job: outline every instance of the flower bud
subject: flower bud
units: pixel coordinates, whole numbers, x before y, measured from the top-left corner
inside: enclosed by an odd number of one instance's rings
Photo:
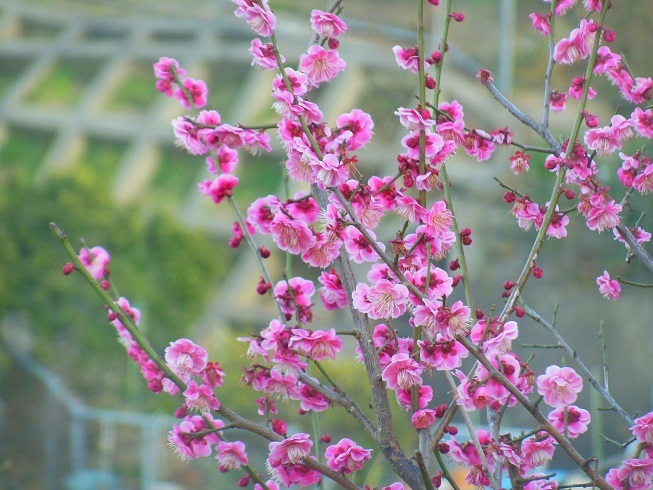
[[[534,277],[538,279],[542,277],[543,275],[543,271],[540,267],[536,266],[535,266],[532,271]]]
[[[575,193],[573,190],[566,188],[563,191],[563,193],[568,200],[571,200],[575,198]]]
[[[63,267],[62,271],[64,275],[69,275],[73,272],[75,267],[73,263],[71,262],[67,262]]]
[[[338,39],[333,38],[329,38],[328,43],[327,42],[329,49],[330,49],[334,50],[338,48],[340,43]]]
[[[100,286],[103,290],[107,291],[110,289],[110,285],[109,281],[105,280],[104,280],[100,282]]]
[[[272,419],[271,422],[271,426],[273,431],[279,435],[284,436],[286,435],[287,431],[287,426],[286,422],[280,419]]]
[[[448,405],[446,404],[442,404],[435,408],[435,414],[436,418],[442,418],[444,415],[448,407]]]
[[[320,441],[323,443],[328,444],[331,442],[331,436],[327,434],[325,434],[320,437]]]
[[[459,260],[457,259],[453,259],[449,264],[449,270],[453,271],[458,269],[460,267]]]
[[[454,436],[458,434],[458,430],[456,427],[452,426],[446,426],[444,430],[447,433]]]
[[[261,257],[264,258],[264,259],[269,257],[271,253],[270,250],[266,247],[262,245],[259,248],[259,252]]]
[[[452,282],[452,287],[456,287],[460,282],[463,278],[463,275],[455,275]]]
[[[603,34],[603,40],[608,43],[612,42],[616,39],[616,35],[615,31],[605,28],[604,27]]]
[[[472,243],[472,239],[470,236],[466,235],[467,236],[462,236],[462,238],[461,240],[463,245],[469,245]]]
[[[435,89],[436,85],[435,79],[434,79],[428,74],[426,74],[425,77],[425,88],[431,90]]]
[[[476,312],[476,317],[478,321],[484,317],[484,313],[481,309],[477,309]]]
[[[237,483],[238,487],[244,488],[249,486],[251,477],[249,476],[251,475],[247,475],[239,479]]]
[[[465,17],[463,13],[461,12],[451,12],[450,16],[453,19],[457,22],[461,22],[463,21]]]
[[[516,194],[510,190],[503,195],[503,199],[505,203],[513,203],[516,199]]]
[[[188,411],[188,408],[186,404],[182,404],[181,406],[174,411],[174,416],[179,419],[183,418],[187,415]]]
[[[525,316],[525,312],[523,308],[521,306],[517,305],[516,307],[515,305],[515,315],[519,318],[521,318]]]
[[[446,443],[441,443],[439,444],[438,445],[438,449],[441,454],[447,454],[450,450],[450,448],[448,444]]]
[[[514,282],[507,280],[509,281],[505,281],[503,286],[505,290],[509,290],[513,288],[515,284]]]

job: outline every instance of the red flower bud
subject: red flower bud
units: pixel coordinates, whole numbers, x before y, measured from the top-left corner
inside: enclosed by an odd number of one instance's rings
[[[478,321],[484,317],[484,313],[481,309],[477,309],[476,312],[476,317]]]
[[[573,190],[566,188],[565,188],[563,192],[565,196],[568,200],[571,200],[575,198],[575,193]]]
[[[608,43],[612,42],[616,39],[616,35],[615,31],[605,28],[603,32],[603,40]]]
[[[490,71],[486,69],[481,69],[476,72],[476,76],[481,82],[484,86],[493,81],[493,79],[492,75]]]
[[[515,313],[518,318],[521,318],[525,316],[525,312],[523,308],[521,306],[517,305],[516,307],[515,305]]]
[[[463,275],[456,275],[453,279],[452,283],[452,287],[456,287],[460,282],[463,278]]]
[[[438,449],[441,454],[446,454],[449,452],[450,448],[448,444],[446,443],[441,443],[438,445]]]
[[[237,483],[238,487],[244,488],[249,486],[251,478],[250,475],[247,475],[239,479]]]
[[[180,407],[175,410],[174,414],[175,418],[179,418],[179,419],[183,418],[187,415],[188,411],[188,406],[187,408],[186,404],[182,404]]]
[[[532,271],[534,277],[538,279],[542,277],[543,275],[543,271],[540,267],[536,266],[535,266]]]
[[[516,199],[516,194],[510,190],[503,195],[503,199],[505,203],[513,203]]]
[[[448,426],[443,430],[449,434],[454,436],[458,434],[458,430],[456,427],[452,426]]]
[[[330,443],[331,441],[331,436],[327,434],[325,434],[320,437],[320,441],[326,444]]]
[[[64,275],[69,275],[73,272],[75,267],[73,263],[71,262],[67,262],[63,267],[62,271]]]
[[[431,90],[435,89],[436,85],[436,81],[428,74],[426,74],[425,77],[425,88]]]
[[[472,242],[472,240],[470,236],[462,236],[462,240],[461,240],[463,245],[470,245]]]
[[[259,248],[259,252],[261,257],[264,258],[264,259],[269,257],[271,253],[270,250],[266,247],[262,245]]]
[[[453,259],[449,264],[449,269],[452,271],[456,270],[460,267],[459,260],[457,259]]]
[[[271,422],[272,430],[279,435],[284,436],[286,435],[287,431],[287,426],[286,422],[280,419],[272,419]]]
[[[509,290],[513,288],[515,284],[514,282],[510,281],[505,281],[503,286],[505,290]]]
[[[110,285],[109,281],[105,280],[104,280],[100,282],[100,287],[104,290],[106,291],[110,289]]]
[[[461,22],[463,21],[465,17],[463,13],[461,12],[451,12],[450,16],[457,22]]]

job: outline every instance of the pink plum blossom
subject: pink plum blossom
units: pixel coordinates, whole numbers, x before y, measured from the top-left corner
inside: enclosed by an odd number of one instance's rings
[[[297,350],[299,353],[308,357],[315,361],[321,361],[329,359],[335,359],[336,355],[342,348],[342,340],[336,334],[334,328],[327,331],[319,330],[312,332],[302,329],[292,329],[293,336],[289,339],[288,347]]]
[[[335,14],[322,11],[322,10],[315,9],[311,11],[310,21],[312,29],[320,36],[331,39],[334,39],[338,37],[343,33],[347,31],[347,25]]]
[[[523,442],[521,450],[522,469],[525,471],[531,470],[541,466],[548,462],[553,456],[555,450],[553,438],[547,435],[541,437],[537,437],[530,438]]]
[[[187,381],[192,376],[200,375],[207,365],[208,354],[204,348],[187,339],[183,338],[169,344],[165,351],[165,360],[169,367],[174,371],[176,375]]]
[[[342,438],[337,444],[329,446],[326,450],[325,455],[328,465],[332,470],[348,474],[362,469],[364,464],[371,459],[371,450],[364,449],[352,440],[347,438]]]
[[[407,354],[401,353],[393,356],[389,364],[383,369],[382,378],[386,383],[389,389],[398,390],[408,390],[413,386],[418,386],[422,385],[421,373],[423,369],[418,363]]]
[[[653,444],[653,412],[649,412],[649,413],[638,418],[634,420],[634,423],[630,430],[636,438],[640,442],[648,444]]]
[[[172,429],[168,434],[168,445],[176,451],[182,459],[188,460],[200,457],[207,457],[212,453],[212,445],[219,443],[219,439],[217,433],[208,433],[202,436],[194,436],[191,434],[202,432],[209,428],[207,425],[205,418],[211,421],[214,428],[219,428],[225,425],[219,420],[213,420],[209,413],[202,416],[198,415],[190,416],[186,416],[180,424],[175,424]]]
[[[562,367],[552,365],[546,368],[545,374],[538,376],[536,381],[538,389],[538,393],[544,397],[544,402],[553,407],[559,407],[572,404],[576,401],[578,393],[582,392],[583,383],[582,378],[570,367]]]
[[[187,384],[187,388],[183,393],[188,408],[196,410],[203,413],[211,410],[215,410],[219,409],[220,405],[219,401],[214,396],[212,387],[204,384],[198,385],[196,381],[190,380]]]
[[[251,41],[251,45],[249,51],[253,57],[251,65],[255,65],[267,70],[271,70],[278,69],[278,64],[275,55],[273,45],[272,43],[263,44],[259,38],[255,38]],[[281,61],[285,63],[285,57],[281,55]]]
[[[353,302],[353,306],[361,312],[367,314],[371,319],[397,318],[405,313],[406,309],[406,303],[408,296],[408,288],[402,284],[397,284],[385,279],[381,279],[369,287],[364,283],[358,283],[356,289],[352,294]]]
[[[248,459],[245,444],[240,441],[229,442],[225,441],[219,441],[215,448],[216,452],[215,460],[216,458],[219,463],[219,467],[221,471],[227,471],[239,468],[243,465],[248,465]]]
[[[432,425],[437,419],[435,410],[429,409],[422,409],[414,412],[411,418],[411,422],[413,426],[417,429],[424,429]]]
[[[434,237],[438,237],[451,228],[453,219],[453,216],[450,210],[448,209],[445,201],[441,200],[434,203],[431,208],[424,217],[426,228],[425,232]]]
[[[397,45],[392,48],[393,52],[398,65],[405,70],[415,73],[419,72],[418,71],[418,56],[417,47],[407,48],[405,49]],[[424,65],[424,69],[428,68],[428,65],[425,60]]]
[[[313,443],[310,439],[309,435],[305,433],[298,433],[281,441],[276,441],[269,443],[269,453],[268,464],[272,466],[276,466],[280,464],[295,464],[300,463],[302,459],[308,455]]]
[[[336,77],[338,73],[346,68],[346,62],[340,58],[336,50],[328,50],[317,44],[313,44],[308,48],[307,53],[300,55],[300,62],[299,64],[300,70],[306,74],[310,83],[316,87],[325,82],[330,82]]]
[[[604,271],[603,275],[598,277],[596,281],[599,287],[599,290],[603,296],[607,299],[617,300],[620,297],[621,287],[618,281],[611,279],[609,273],[606,271]]]
[[[200,108],[204,107],[207,103],[208,89],[206,83],[201,80],[196,80],[189,77],[183,80],[182,84],[184,88],[178,87],[174,90],[174,97],[179,101],[183,108],[187,109],[191,109],[191,107]],[[190,97],[190,101],[188,98],[187,93]]]
[[[346,144],[345,146],[347,151],[354,151],[362,148],[371,140],[374,124],[369,114],[366,113],[359,109],[353,109],[350,113],[342,114],[337,117],[336,122],[338,128],[343,128],[351,132],[352,135],[346,139]]]
[[[573,405],[565,407],[559,407],[553,410],[547,417],[550,423],[561,433],[571,438],[575,438],[586,431],[591,419],[590,415],[588,411]]]
[[[649,490],[653,485],[652,479],[653,477],[653,459],[626,459],[619,468],[611,468],[606,476],[606,481],[616,490],[621,490],[627,488],[630,490]]]
[[[590,230],[597,230],[600,232],[606,229],[611,229],[617,226],[620,222],[619,214],[622,210],[622,206],[613,200],[608,200],[603,196],[599,194],[595,194],[589,199],[590,208],[587,214],[587,225]]]
[[[231,174],[222,173],[214,181],[208,180],[203,181],[198,184],[201,193],[209,197],[217,204],[221,203],[225,198],[232,197],[234,188],[239,184],[239,178]]]
[[[282,212],[277,212],[270,224],[270,228],[274,241],[281,250],[285,250],[292,254],[300,254],[307,251],[314,246],[316,239],[314,235],[307,225],[303,220],[293,219]]]
[[[103,247],[97,246],[90,249],[82,247],[78,256],[78,258],[93,278],[99,280],[108,275],[108,265],[110,261],[110,255]]]

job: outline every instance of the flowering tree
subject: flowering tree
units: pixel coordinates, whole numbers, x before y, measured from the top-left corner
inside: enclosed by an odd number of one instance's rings
[[[633,194],[653,191],[653,166],[643,151],[617,154],[623,163],[617,173],[621,188],[611,189],[602,183],[601,162],[630,138],[653,138],[653,111],[645,106],[653,88],[653,80],[633,75],[621,55],[611,49],[616,34],[608,28],[611,9],[626,7],[606,0],[551,0],[548,14],[531,13],[532,26],[549,41],[549,61],[544,76],[544,106],[540,123],[520,110],[495,87],[491,72],[481,69],[476,76],[491,96],[544,142],[536,147],[517,142],[508,127],[487,131],[467,127],[460,102],[440,100],[451,23],[464,21],[464,13],[451,11],[451,0],[418,0],[417,45],[393,48],[398,66],[416,76],[416,105],[394,112],[406,132],[394,175],[363,175],[357,168],[359,153],[373,137],[373,119],[359,108],[326,122],[319,107],[310,100],[312,90],[335,79],[347,66],[337,50],[347,26],[338,15],[344,5],[338,0],[329,12],[314,10],[309,21],[316,35],[295,69],[288,66],[275,37],[277,20],[266,0],[235,0],[237,17],[243,18],[258,36],[251,43],[252,65],[277,72],[271,87],[279,122],[268,128],[225,123],[217,110],[203,110],[172,121],[176,142],[190,153],[205,158],[210,177],[199,183],[199,191],[217,204],[228,202],[236,215],[230,246],[248,245],[261,271],[257,292],[275,302],[278,315],[256,334],[242,338],[252,364],[243,368],[243,383],[253,390],[259,417],[252,421],[231,410],[219,391],[226,373],[204,348],[185,338],[172,341],[161,358],[138,328],[140,313],[124,297],[116,298],[108,279],[109,255],[101,246],[74,251],[59,227],[51,224],[71,258],[63,273],[81,272],[105,302],[108,316],[129,356],[138,364],[150,390],[180,396],[179,421],[168,434],[169,443],[185,459],[215,455],[220,471],[245,471],[240,483],[260,489],[315,485],[327,478],[348,489],[360,488],[350,476],[363,468],[374,452],[383,456],[399,481],[383,489],[434,489],[445,479],[458,488],[447,467],[450,460],[466,465],[468,483],[497,490],[508,477],[513,488],[559,488],[557,480],[539,469],[560,452],[588,476],[584,487],[650,489],[653,475],[653,412],[636,419],[623,410],[607,389],[607,380],[597,380],[551,322],[546,321],[523,300],[528,279],[544,275],[537,261],[547,238],[564,239],[570,219],[584,220],[589,230],[613,232],[629,253],[653,272],[653,259],[642,246],[652,235],[636,225],[629,227],[620,214]],[[478,161],[488,160],[499,148],[514,151],[502,158],[516,176],[529,170],[531,154],[545,154],[544,167],[554,175],[550,198],[543,204],[500,182],[520,228],[537,232],[520,275],[504,283],[502,311],[487,314],[477,308],[464,248],[472,244],[471,229],[460,227],[454,208],[446,161],[456,152]],[[599,470],[599,462],[578,453],[573,440],[589,428],[590,412],[574,404],[587,381],[628,425],[638,446],[634,457],[605,472]],[[244,213],[236,206],[238,151],[271,151],[271,132],[275,131],[287,155],[284,166],[290,179],[305,184],[307,191],[284,197],[270,195],[256,199]],[[355,354],[368,376],[372,412],[365,411],[329,374],[324,361],[336,362],[344,354],[340,331],[319,326],[313,311],[349,309],[356,345]],[[375,443],[374,448],[363,448],[353,436],[334,442],[304,433],[289,434],[286,421],[275,418],[278,402],[298,403],[302,414],[342,408]],[[572,366],[549,365],[539,376],[511,348],[519,333],[518,320],[527,315],[545,327],[576,364]],[[154,66],[157,89],[191,111],[205,107],[208,88],[204,82],[189,77],[176,60],[162,57]],[[270,235],[278,249],[320,270],[319,304],[315,303],[316,284],[302,276],[272,278],[264,262],[272,251],[256,244],[256,235]],[[604,127],[587,109],[587,101],[598,95],[590,85],[597,76],[607,78],[626,101]],[[558,140],[549,131],[549,111],[562,112],[569,98],[579,100],[568,138]],[[427,9],[435,9],[444,24],[439,49],[429,55],[424,48],[423,18]],[[250,462],[238,430],[251,432],[269,443],[265,478],[260,462]],[[413,447],[400,447],[391,407],[395,403],[412,414]],[[526,410],[532,418],[532,431],[518,434],[503,432],[503,415],[515,406]],[[551,89],[551,73],[560,64],[583,66],[584,75],[574,77],[567,92]],[[583,14],[579,23],[565,38],[554,35],[555,21],[575,9]],[[621,295],[621,284],[606,272],[596,279],[600,293],[613,301]],[[449,403],[436,404],[429,380],[441,376],[451,387]],[[403,224],[389,235],[378,227],[382,217],[397,215]],[[470,440],[459,441],[452,420],[456,413],[467,426]],[[489,424],[475,428],[468,413],[484,410]],[[562,198],[574,202],[570,210],[559,209]]]

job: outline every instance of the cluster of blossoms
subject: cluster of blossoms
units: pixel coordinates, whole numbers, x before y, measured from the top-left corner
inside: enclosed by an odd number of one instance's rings
[[[450,184],[443,171],[449,157],[460,151],[479,162],[488,160],[500,147],[519,146],[506,165],[517,176],[531,169],[529,148],[515,143],[508,127],[486,131],[466,126],[462,104],[455,100],[397,108],[395,114],[404,130],[395,175],[362,177],[357,153],[371,141],[375,123],[361,108],[340,115],[329,125],[318,105],[310,100],[313,90],[331,81],[347,67],[337,50],[348,26],[334,13],[313,9],[310,20],[316,41],[300,56],[297,69],[285,67],[274,36],[277,20],[266,0],[235,0],[237,17],[243,18],[258,36],[250,44],[253,67],[277,72],[272,82],[273,107],[278,114],[277,135],[285,151],[284,166],[290,178],[310,189],[285,198],[270,194],[256,199],[233,225],[230,246],[235,248],[245,241],[265,259],[272,252],[253,243],[255,234],[271,236],[278,249],[321,271],[316,282],[300,276],[284,277],[274,284],[262,261],[257,293],[273,298],[280,314],[259,331],[238,339],[246,344],[250,365],[243,368],[242,383],[259,393],[255,405],[270,440],[266,465],[272,479],[266,482],[249,470],[245,444],[228,441],[221,430],[226,424],[210,414],[223,408],[215,393],[225,375],[217,362],[209,362],[207,350],[183,337],[165,349],[164,365],[157,364],[121,320],[139,324],[140,313],[120,297],[108,315],[128,353],[139,365],[151,391],[182,395],[185,401],[176,414],[181,421],[169,434],[169,443],[185,460],[215,454],[221,472],[244,467],[249,474],[240,483],[264,490],[317,484],[329,470],[340,477],[362,470],[372,451],[345,437],[317,457],[316,446],[307,433],[288,434],[286,421],[269,417],[278,414],[277,401],[296,401],[299,414],[322,412],[344,398],[307,373],[309,364],[336,360],[344,345],[335,328],[319,328],[317,309],[334,310],[349,308],[370,327],[358,333],[357,359],[370,371],[378,366],[377,380],[408,413],[419,438],[440,429],[451,437],[430,448],[466,466],[469,485],[499,487],[494,476],[503,469],[520,476],[528,490],[557,488],[558,483],[537,470],[551,460],[561,440],[574,439],[588,430],[590,412],[575,405],[584,381],[573,368],[551,365],[539,377],[511,348],[520,328],[508,315],[525,316],[524,308],[513,303],[507,314],[496,316],[476,309],[468,293],[464,301],[455,297],[466,283],[463,247],[472,244],[470,228],[459,229],[446,191]],[[555,198],[543,205],[512,189],[503,196],[520,228],[558,239],[566,238],[570,212],[558,208],[559,196],[578,201],[575,207],[591,231],[609,231],[631,251],[620,228],[627,197],[619,204],[599,178],[598,160],[623,149],[628,138],[653,138],[653,110],[634,107],[628,116],[614,115],[607,126],[599,127],[599,119],[583,109],[581,118],[588,129],[548,151],[544,166],[561,180]],[[200,110],[196,115],[174,118],[172,125],[177,144],[193,155],[204,156],[210,178],[199,183],[199,191],[217,204],[231,200],[240,179],[235,175],[241,149],[253,153],[272,150],[268,129],[226,124],[216,110]],[[588,74],[606,77],[631,105],[640,105],[650,99],[653,80],[633,77],[621,57],[599,42],[612,43],[615,35],[593,17],[605,13],[606,1],[584,0],[586,15],[569,35],[555,43],[553,62],[570,65],[586,59],[596,59]],[[521,404],[535,390],[552,410],[534,433],[514,439],[482,429],[470,431],[471,440],[458,442],[447,404],[438,403],[429,379],[444,373],[450,383],[456,406],[465,412],[484,410],[499,419],[507,408]],[[605,478],[615,490],[653,487],[653,412],[635,420],[632,431],[646,457],[626,460]],[[161,58],[154,66],[157,90],[177,99],[186,110],[206,105],[206,83],[188,77],[175,59]],[[628,194],[653,192],[653,166],[643,150],[630,155],[620,151],[621,166],[616,175]],[[428,70],[441,68],[446,48],[425,56],[416,46],[392,48],[398,67],[421,76],[425,90],[439,89]],[[597,95],[584,76],[577,76],[566,93],[551,90],[547,110],[565,111],[567,98],[585,101]],[[109,254],[100,246],[80,251],[79,261],[107,291]],[[549,15],[531,13],[534,29],[549,36],[553,20],[573,10],[577,0],[556,0]],[[618,300],[622,287],[606,271],[596,280],[602,295]],[[384,240],[380,221],[390,214],[404,221],[403,229],[390,240]],[[501,297],[515,301],[524,285],[506,281]],[[365,281],[357,281],[341,263],[357,263],[366,270]],[[639,227],[628,230],[639,244],[650,241],[652,235]],[[461,368],[471,353],[479,362],[467,375]],[[483,85],[492,88],[491,73],[483,69],[477,74]],[[534,258],[527,271],[538,279],[544,274]],[[445,197],[427,204],[426,193],[431,197],[444,189]],[[439,488],[443,474],[436,473],[430,483]],[[398,482],[382,489],[399,490],[408,488]],[[464,21],[463,13],[451,12],[452,20]],[[403,336],[397,326],[403,323],[410,335]]]

